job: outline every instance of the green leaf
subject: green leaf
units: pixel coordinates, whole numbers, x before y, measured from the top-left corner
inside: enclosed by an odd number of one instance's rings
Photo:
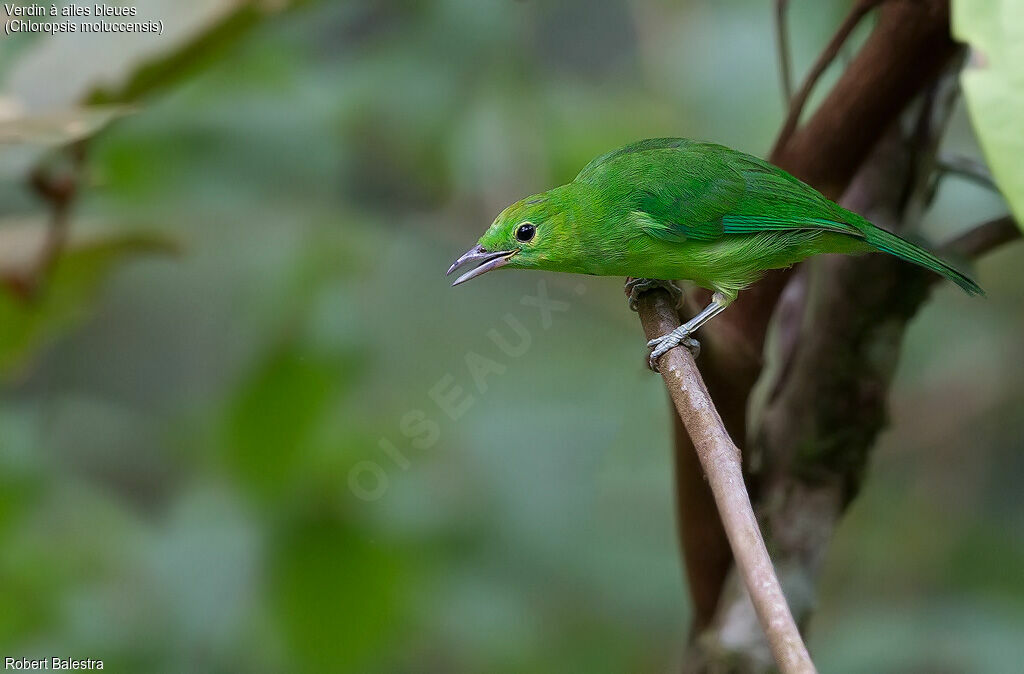
[[[154,91],[172,86],[201,70],[218,59],[229,46],[233,44],[268,13],[266,3],[246,2],[204,27],[179,48],[141,62],[132,75],[119,85],[100,87],[86,98],[92,103],[105,103],[135,101]]]
[[[1024,145],[1024,29],[1024,0],[953,0],[953,29],[956,37],[969,43],[972,48],[971,61],[960,76],[969,113],[994,179],[1005,197],[1018,223],[1024,228]]]
[[[365,672],[377,669],[371,665],[380,658],[386,644],[397,639],[400,632],[408,582],[402,551],[379,541],[345,522],[325,516],[314,517],[295,523],[272,544],[269,575],[274,612],[298,671],[343,672]]]
[[[270,499],[278,498],[290,488],[298,477],[297,473],[309,460],[314,447],[318,428],[350,376],[351,364],[332,355],[317,353],[289,339],[275,347],[241,383],[239,395],[230,408],[222,445],[226,461],[235,475],[258,497]]]

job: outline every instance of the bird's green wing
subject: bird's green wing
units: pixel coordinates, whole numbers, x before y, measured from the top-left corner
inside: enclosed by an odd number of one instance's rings
[[[682,150],[698,143],[684,138],[675,138],[667,137],[641,140],[607,152],[592,159],[580,172],[574,181],[587,181],[616,160],[633,154],[642,153],[652,150]]]
[[[686,157],[687,153],[667,148],[644,152],[647,162],[638,172],[633,213],[642,229],[653,237],[669,241],[697,240],[708,241],[717,239],[726,233],[726,217],[735,210],[746,194],[746,184],[741,174],[714,155],[694,161]]]
[[[624,219],[652,237],[671,242],[720,240],[724,237],[749,235],[767,232],[826,231],[848,235],[870,246],[944,275],[973,295],[984,292],[974,281],[928,251],[874,225],[862,217],[835,204],[809,186],[764,160],[720,146],[675,137],[641,141],[597,157],[582,170],[574,182],[585,184],[594,209],[620,221]]]
[[[637,196],[634,204],[636,221],[648,235],[667,241],[712,241],[727,235],[753,234],[767,231],[826,230],[863,238],[863,232],[857,226],[857,218],[789,174],[759,159],[715,145],[691,143],[685,146],[650,149],[628,156]],[[616,163],[625,165],[628,158],[622,157]]]

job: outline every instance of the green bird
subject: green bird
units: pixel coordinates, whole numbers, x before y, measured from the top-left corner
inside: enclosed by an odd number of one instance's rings
[[[789,173],[759,158],[715,144],[679,138],[642,140],[594,158],[570,183],[518,201],[505,209],[473,247],[455,261],[447,274],[468,263],[480,264],[455,280],[455,286],[494,269],[505,267],[633,277],[628,285],[634,309],[636,294],[654,285],[672,286],[668,279],[684,279],[713,291],[711,303],[683,326],[648,343],[652,370],[662,354],[680,344],[695,350],[700,347],[690,335],[721,311],[768,270],[788,267],[815,254],[828,253],[857,254],[874,251],[887,253],[941,274],[971,294],[984,293],[973,280],[930,252],[876,226],[859,215],[841,207]]]

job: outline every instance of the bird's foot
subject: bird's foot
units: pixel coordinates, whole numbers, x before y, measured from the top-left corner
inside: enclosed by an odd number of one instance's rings
[[[666,280],[643,278],[636,278],[630,277],[626,280],[625,287],[625,291],[628,297],[628,302],[629,308],[633,311],[637,311],[639,297],[642,293],[655,288],[664,288],[672,297],[674,304],[677,308],[681,303],[683,296],[683,292],[674,282]]]
[[[667,334],[649,341],[648,346],[652,351],[648,360],[649,369],[658,372],[658,361],[662,355],[681,344],[690,350],[695,359],[700,353],[700,343],[689,335],[689,331],[685,326],[681,326]]]

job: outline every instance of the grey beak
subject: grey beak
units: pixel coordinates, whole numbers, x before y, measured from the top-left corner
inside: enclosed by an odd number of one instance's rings
[[[485,251],[482,246],[477,245],[458,258],[446,272],[446,276],[451,274],[458,268],[468,263],[481,263],[477,267],[461,275],[453,282],[452,286],[458,285],[499,267],[504,266],[517,250],[491,252]]]

